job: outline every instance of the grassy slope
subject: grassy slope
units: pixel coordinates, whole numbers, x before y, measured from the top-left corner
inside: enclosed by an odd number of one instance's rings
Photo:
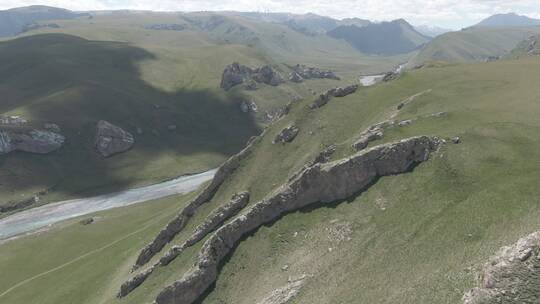
[[[472,28],[456,32],[452,32],[441,35],[437,37],[425,46],[411,61],[408,65],[413,66],[432,61],[457,62],[462,62],[483,61],[489,57],[506,55],[520,42],[532,35],[540,33],[540,28],[530,27],[532,28]]]
[[[281,25],[255,22],[236,17],[226,18],[224,23],[211,31],[203,31],[193,28],[182,32],[147,30],[146,25],[158,23],[187,23],[185,14],[115,13],[58,22],[60,29],[45,28],[25,33],[26,38],[0,44],[2,81],[0,91],[3,97],[0,114],[23,115],[39,123],[50,121],[58,123],[69,137],[66,147],[48,157],[17,153],[0,157],[0,201],[4,203],[29,197],[42,190],[53,187],[48,195],[42,198],[43,202],[155,182],[185,173],[199,171],[216,166],[232,153],[239,150],[249,136],[257,132],[265,112],[283,106],[296,96],[310,97],[312,91],[320,91],[334,85],[356,81],[357,76],[389,69],[404,58],[376,58],[363,56],[346,44],[321,36],[306,36]],[[285,75],[288,71],[285,64],[304,63],[334,69],[344,77],[343,81],[319,80],[283,85],[278,88],[263,86],[256,92],[243,92],[239,88],[226,93],[218,88],[223,67],[234,61],[254,66],[269,63],[278,66]],[[104,161],[92,151],[93,123],[100,119],[107,119],[123,127],[135,135],[137,142],[134,150]],[[243,99],[254,99],[261,110],[254,118],[239,112],[239,102]],[[259,39],[253,44],[245,41],[246,32],[228,31],[240,26]],[[86,41],[72,36],[34,36],[48,33],[73,35],[90,40]],[[166,131],[169,124],[177,124],[177,132]],[[188,17],[203,19],[209,16],[195,14]],[[144,130],[143,136],[135,134],[138,126]],[[159,137],[152,134],[152,130],[160,131]],[[153,108],[156,104],[161,106],[160,111]]]
[[[448,145],[429,162],[418,167],[412,173],[381,179],[369,190],[355,198],[329,206],[292,213],[273,224],[262,228],[242,242],[223,268],[215,288],[202,303],[253,303],[259,301],[272,290],[285,285],[288,277],[305,273],[313,276],[293,303],[459,303],[462,295],[474,282],[474,269],[503,244],[511,243],[521,236],[540,228],[539,190],[536,184],[540,174],[540,143],[538,139],[540,104],[537,99],[540,91],[535,84],[540,76],[540,57],[512,61],[423,69],[407,74],[398,81],[360,90],[357,94],[332,102],[313,113],[306,109],[307,101],[298,104],[284,121],[272,127],[250,157],[218,193],[214,200],[203,208],[176,241],[180,242],[205,215],[237,191],[250,190],[254,202],[285,181],[289,175],[311,158],[326,144],[339,143],[336,158],[350,153],[351,139],[370,124],[386,119],[404,98],[428,89],[433,90],[403,109],[397,119],[419,118],[413,125],[389,131],[383,142],[420,134],[448,137],[458,135],[464,140],[460,145]],[[78,291],[79,282],[98,274],[112,285],[105,292],[100,284],[85,284],[85,292],[99,296],[77,299],[77,303],[116,303],[113,297],[121,277],[127,276],[127,265],[133,262],[138,247],[152,237],[145,233],[122,257],[121,268],[97,264],[88,270],[83,262],[72,265],[77,277],[60,272],[43,277],[43,281],[32,281],[27,286],[33,293],[20,288],[9,294],[9,303],[27,303],[34,294],[47,294],[41,303],[69,303]],[[121,303],[146,303],[151,301],[163,285],[177,279],[192,263],[198,249],[196,245],[166,268],[159,271]],[[16,257],[0,246],[0,266],[28,264],[22,271],[10,267],[6,273],[17,273],[19,279],[30,277],[41,271],[38,265],[43,259],[34,255]],[[290,145],[271,145],[274,133],[291,121],[295,121],[302,131]],[[350,241],[337,243],[328,234],[336,222],[349,223],[353,229]],[[69,227],[43,235],[44,241],[68,232],[83,238],[79,226]],[[24,252],[41,238],[17,240],[7,244]],[[68,279],[75,280],[60,290],[42,284]],[[449,116],[438,118],[423,116],[446,110]],[[136,219],[118,223],[134,228],[139,226]],[[50,261],[54,266],[70,259],[61,256]],[[3,280],[0,293],[17,280]],[[124,234],[112,231],[106,237],[113,240]],[[95,241],[86,244],[70,243],[70,246],[91,246]],[[290,265],[288,271],[281,271],[282,265]],[[144,205],[149,213],[155,205]]]

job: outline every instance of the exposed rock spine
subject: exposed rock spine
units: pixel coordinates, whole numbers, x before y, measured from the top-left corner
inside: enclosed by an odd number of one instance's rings
[[[165,288],[156,298],[155,303],[160,304],[190,304],[197,300],[216,279],[218,274],[218,266],[233,249],[241,238],[266,223],[273,221],[287,212],[293,211],[317,202],[326,203],[347,198],[356,193],[363,190],[378,177],[402,173],[411,169],[414,165],[427,160],[431,152],[435,151],[440,142],[436,139],[424,136],[407,139],[396,143],[382,145],[359,152],[353,156],[326,164],[318,164],[305,168],[293,179],[276,190],[265,199],[257,203],[247,211],[219,229],[204,243],[195,266],[180,280]]]
[[[229,158],[226,162],[221,165],[212,180],[197,197],[193,200],[172,220],[168,224],[165,228],[161,230],[153,241],[142,249],[132,269],[136,269],[145,264],[179,233],[185,226],[187,222],[199,207],[211,199],[225,180],[237,169],[241,161],[250,153],[253,146],[265,133],[264,131],[260,136],[252,138],[244,149],[237,154]]]

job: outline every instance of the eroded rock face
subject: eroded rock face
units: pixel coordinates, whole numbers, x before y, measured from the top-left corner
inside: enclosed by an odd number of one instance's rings
[[[299,132],[299,128],[294,125],[290,125],[278,133],[273,141],[274,144],[279,143],[287,143],[292,142]]]
[[[324,164],[317,164],[303,169],[288,182],[273,192],[268,197],[257,203],[245,212],[213,233],[200,250],[196,264],[183,278],[162,290],[154,302],[158,304],[190,304],[197,300],[217,278],[219,265],[223,260],[235,247],[237,243],[242,237],[263,225],[277,219],[287,212],[293,211],[318,202],[327,203],[347,198],[363,190],[378,177],[403,173],[413,168],[416,164],[426,161],[429,157],[430,153],[436,150],[439,144],[439,140],[424,136],[420,136],[394,143],[378,146],[371,149],[362,151],[350,157]]]
[[[132,134],[126,131],[121,128],[101,119],[97,125],[95,144],[97,150],[102,156],[106,157],[129,150],[135,142],[135,140]]]
[[[24,131],[0,130],[0,154],[5,154],[14,151],[21,151],[39,154],[45,154],[50,153],[61,148],[65,141],[65,137],[60,134],[49,131],[33,129],[32,130]]]
[[[19,116],[4,116],[0,115],[0,125],[15,126],[20,126],[24,125],[28,123],[28,120],[25,119]]]
[[[249,100],[245,100],[240,103],[240,108],[243,113],[254,113],[258,112],[258,108],[257,104],[253,101]]]
[[[479,276],[478,286],[466,293],[463,298],[464,304],[513,303],[537,303],[540,292],[540,262],[540,232],[535,232],[528,236],[521,239],[516,243],[510,246],[504,247],[485,265]]]
[[[222,77],[221,84],[220,86],[225,90],[229,90],[233,87],[246,82],[246,89],[253,90],[257,88],[257,87],[255,82],[267,84],[272,86],[276,86],[284,82],[282,76],[274,68],[269,65],[265,65],[255,69],[249,67],[238,63],[234,63],[227,66],[224,71]]]
[[[154,240],[142,249],[132,269],[136,269],[146,264],[154,256],[182,230],[198,208],[212,198],[222,184],[238,167],[241,161],[250,153],[253,146],[264,135],[264,131],[260,136],[251,139],[243,150],[230,158],[220,166],[214,177],[208,186],[177,215],[174,219],[169,222],[165,228],[160,231]]]

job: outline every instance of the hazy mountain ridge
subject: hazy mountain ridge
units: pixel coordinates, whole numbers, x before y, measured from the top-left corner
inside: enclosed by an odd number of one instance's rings
[[[328,35],[338,39],[343,39],[348,42],[356,48],[361,51],[368,54],[389,55],[408,53],[417,49],[429,41],[429,37],[425,36],[414,29],[405,19],[400,19],[389,22],[373,23],[363,27],[359,27],[355,25],[341,26],[329,32]]]

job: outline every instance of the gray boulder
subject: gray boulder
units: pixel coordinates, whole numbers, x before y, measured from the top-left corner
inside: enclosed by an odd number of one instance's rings
[[[135,140],[132,134],[126,131],[121,128],[103,120],[98,122],[96,135],[95,144],[97,150],[102,156],[107,157],[111,156],[115,154],[124,152],[130,149],[134,144]]]
[[[340,87],[335,90],[333,94],[334,97],[343,97],[347,96],[356,92],[359,86],[355,84],[356,85],[351,85],[344,87]]]

